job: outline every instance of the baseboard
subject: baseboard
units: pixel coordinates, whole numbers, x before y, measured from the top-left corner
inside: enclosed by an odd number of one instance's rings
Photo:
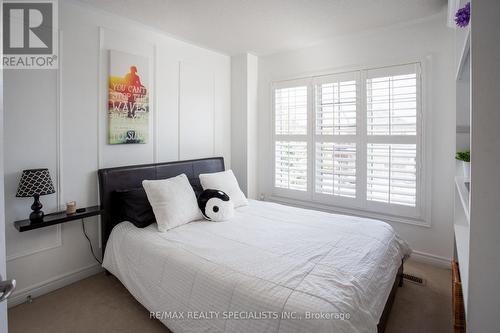
[[[423,252],[417,251],[413,251],[411,255],[411,258],[416,261],[432,265],[438,267],[442,268],[451,269],[451,259],[430,254]]]
[[[35,298],[73,283],[85,278],[96,274],[103,271],[102,267],[97,263],[73,271],[71,272],[59,275],[47,280],[22,289],[14,291],[8,300],[8,306],[9,308],[25,302],[28,296]]]

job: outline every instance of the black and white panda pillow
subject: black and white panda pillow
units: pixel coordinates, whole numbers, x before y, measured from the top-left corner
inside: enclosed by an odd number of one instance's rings
[[[227,194],[222,191],[213,189],[206,189],[199,195],[198,200],[198,205],[203,215],[207,220],[217,222],[221,221],[225,221],[233,217],[234,213],[234,205],[230,198]]]

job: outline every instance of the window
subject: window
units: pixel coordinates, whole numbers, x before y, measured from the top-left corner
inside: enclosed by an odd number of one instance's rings
[[[421,84],[420,63],[363,70],[278,83],[273,86],[274,100],[274,136],[275,166],[274,181],[275,195],[292,197],[335,206],[413,218],[420,218],[422,210],[422,201],[420,197],[422,183],[420,170],[422,165],[421,128]]]
[[[386,76],[386,74],[368,71],[370,76],[366,81],[367,103],[367,129],[368,135],[416,135],[417,105],[417,82],[416,73],[405,75]]]
[[[316,178],[315,189],[316,193],[335,195],[348,197],[352,198],[356,198],[356,143],[351,143],[316,142]]]
[[[315,87],[316,97],[315,114],[316,112],[316,134],[321,135],[356,135],[357,91],[357,82],[356,75],[341,75],[339,76],[331,76],[318,80]]]
[[[409,65],[369,70],[366,73],[367,137],[367,201],[378,202],[413,207],[417,207],[417,119],[420,101],[419,65]]]
[[[307,86],[300,86],[298,87],[275,89],[275,104],[276,126],[276,135],[303,135],[307,134]]]
[[[368,146],[367,180],[367,200],[410,206],[415,207],[416,203],[416,144],[407,145],[401,144],[369,144]]]
[[[301,191],[307,191],[307,166],[308,160],[307,156],[308,112],[308,87],[305,85],[292,87],[278,88],[274,90],[275,137],[275,187],[280,188]]]
[[[276,141],[275,150],[276,161],[275,184],[276,187],[303,191],[307,190],[307,142],[281,141]]]
[[[352,198],[356,198],[356,154],[357,144],[356,140],[357,128],[357,119],[359,88],[359,72],[354,72],[315,78],[313,81],[315,96],[314,114],[315,120],[315,180],[314,193],[323,194]]]

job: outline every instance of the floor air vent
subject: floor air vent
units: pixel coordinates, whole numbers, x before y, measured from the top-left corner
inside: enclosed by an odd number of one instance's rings
[[[425,279],[412,275],[403,273],[403,279],[407,280],[406,281],[414,283],[420,285],[425,285]]]

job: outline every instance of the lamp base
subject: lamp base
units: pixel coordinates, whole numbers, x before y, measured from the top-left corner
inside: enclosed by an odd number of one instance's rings
[[[34,211],[30,214],[29,219],[33,222],[43,222],[44,212],[40,210],[38,211]]]
[[[41,209],[43,206],[39,200],[39,196],[40,195],[36,194],[34,196],[34,202],[31,207],[31,208],[33,211],[30,215],[29,217],[32,222],[39,222],[43,221],[44,213]]]

